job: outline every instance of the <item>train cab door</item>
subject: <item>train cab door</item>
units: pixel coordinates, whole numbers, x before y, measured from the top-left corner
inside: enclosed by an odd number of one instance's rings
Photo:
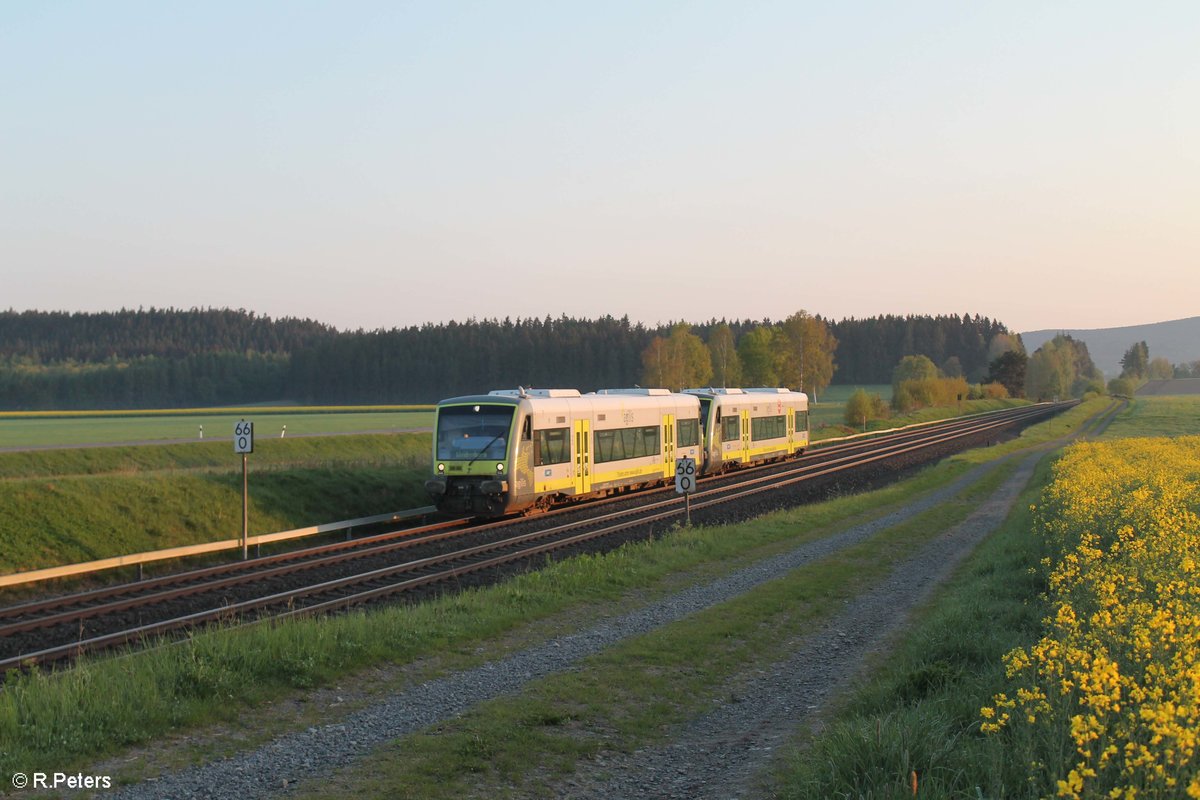
[[[575,449],[575,494],[586,494],[591,492],[591,468],[592,460],[590,450],[590,420],[583,419],[574,421]]]
[[[751,415],[749,410],[744,409],[740,411],[741,423],[741,458],[744,463],[748,463],[750,459],[751,435]]]
[[[670,480],[675,474],[675,456],[676,448],[675,415],[663,415],[662,428],[663,446],[662,450],[664,458],[663,477]]]

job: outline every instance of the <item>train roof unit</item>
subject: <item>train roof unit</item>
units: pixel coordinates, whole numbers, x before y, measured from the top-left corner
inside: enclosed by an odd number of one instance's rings
[[[515,389],[493,390],[489,392],[489,396],[535,397],[558,398],[580,397],[581,393],[576,389],[538,389],[519,387]]]
[[[634,387],[632,388],[600,389],[591,394],[600,395],[624,395],[647,396],[664,396],[672,394],[671,390],[660,388],[648,388]]]

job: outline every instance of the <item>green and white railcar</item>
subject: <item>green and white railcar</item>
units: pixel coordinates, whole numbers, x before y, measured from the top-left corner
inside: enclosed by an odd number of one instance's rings
[[[705,447],[702,469],[703,474],[713,474],[735,466],[790,457],[804,452],[809,444],[809,411],[807,394],[783,388],[765,388],[700,388],[683,390],[685,394],[697,397],[701,404],[701,422]]]
[[[517,389],[447,399],[437,405],[433,448],[434,474],[425,487],[445,513],[498,516],[673,480],[676,457],[701,457],[700,399],[663,390],[615,390],[583,396],[575,389]]]

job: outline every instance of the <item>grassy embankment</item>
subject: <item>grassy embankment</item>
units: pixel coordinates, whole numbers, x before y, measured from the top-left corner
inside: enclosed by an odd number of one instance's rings
[[[305,688],[343,679],[366,667],[388,662],[417,665],[404,674],[413,681],[443,670],[475,664],[521,642],[542,639],[693,581],[711,578],[743,564],[878,515],[964,472],[971,460],[957,457],[896,486],[781,513],[744,525],[685,531],[652,543],[628,546],[604,556],[571,559],[494,587],[410,608],[392,608],[328,619],[201,634],[177,646],[134,654],[122,659],[90,659],[63,674],[17,677],[0,694],[0,768],[81,765],[87,758],[158,737],[168,731],[223,720],[249,733],[255,728],[240,722],[251,706]],[[808,581],[785,581],[745,600],[745,610],[734,613],[715,609],[702,625],[680,628],[613,656],[602,656],[604,675],[621,674],[628,658],[647,659],[637,671],[666,698],[650,704],[635,684],[619,707],[675,708],[674,714],[691,713],[696,691],[719,692],[720,680],[734,664],[744,670],[746,658],[770,658],[771,646],[743,648],[727,634],[729,650],[704,637],[698,651],[683,644],[711,623],[722,630],[752,631],[755,643],[774,624],[804,626],[831,607],[823,597],[842,590],[825,582],[826,569],[843,577],[849,592],[860,574],[870,577],[880,558],[887,562],[970,511],[970,497],[928,513],[935,514],[837,557],[846,560],[836,570],[828,563],[810,577],[821,590],[807,590]],[[657,730],[650,717],[643,716],[605,746],[624,746]],[[686,670],[656,669],[658,658],[672,664],[674,651],[691,652],[695,662]],[[598,746],[594,741],[580,751],[556,737],[546,742],[548,759],[565,746],[571,759]],[[473,760],[488,754],[470,749],[476,733],[465,732],[461,738],[446,738]],[[532,722],[519,730],[547,736],[560,720],[552,713],[538,729]],[[610,687],[602,681],[590,700],[600,715]],[[480,724],[499,731],[496,721],[512,710],[485,711]],[[1052,435],[1045,425],[1025,432],[1029,444]],[[256,713],[254,727],[272,728]],[[698,684],[689,683],[692,670],[698,671]],[[1087,408],[1068,412],[1082,419]]]
[[[0,412],[0,448],[66,446],[157,441],[200,441],[200,426],[208,439],[223,438],[228,445],[236,422],[243,418],[255,421],[257,439],[278,438],[285,425],[288,436],[411,430],[432,427],[433,417],[432,406],[364,406],[360,407],[273,407],[77,412]]]
[[[241,464],[228,441],[185,445],[90,448],[0,453],[0,572],[12,572],[188,544],[237,537],[241,527]],[[263,533],[427,505],[421,482],[428,468],[429,434],[403,434],[260,440],[250,458],[251,533]]]
[[[979,732],[979,709],[1004,682],[1003,653],[1035,636],[1045,609],[1036,599],[1044,589],[1044,581],[1035,571],[1043,550],[1031,531],[1030,506],[1048,477],[1049,458],[1042,463],[1001,530],[987,539],[906,635],[898,648],[877,661],[873,675],[841,702],[818,737],[803,740],[776,777],[777,795],[786,798],[865,797],[891,798],[912,797],[912,772],[916,771],[920,798],[1026,796],[1027,765]]]

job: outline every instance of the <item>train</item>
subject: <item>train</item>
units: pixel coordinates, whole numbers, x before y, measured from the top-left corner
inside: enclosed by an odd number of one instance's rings
[[[794,457],[804,452],[809,443],[809,410],[807,394],[783,388],[697,388],[674,392],[664,389],[606,389],[584,394],[576,389],[517,389],[445,399],[437,404],[433,442],[433,475],[424,486],[441,513],[491,518],[547,510],[556,506],[667,484],[674,479],[676,458],[694,458],[700,475],[711,475],[748,465]]]

